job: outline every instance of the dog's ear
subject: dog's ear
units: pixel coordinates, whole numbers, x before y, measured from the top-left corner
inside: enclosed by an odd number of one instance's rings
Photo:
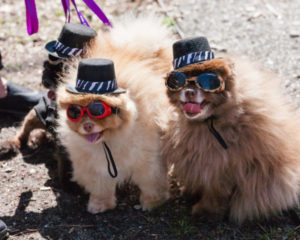
[[[59,80],[59,77],[63,69],[63,63],[60,63],[56,65],[51,64],[47,59],[43,64],[42,83],[46,88],[56,88]]]
[[[223,77],[224,77],[225,83],[225,90],[233,92],[235,87],[235,76],[236,78],[235,69],[235,65],[232,59],[228,58],[224,58],[226,59],[223,59],[225,63],[227,70]]]
[[[236,75],[235,74],[235,64],[233,60],[234,59],[228,58],[226,58],[225,61],[226,61],[229,68],[232,76]]]

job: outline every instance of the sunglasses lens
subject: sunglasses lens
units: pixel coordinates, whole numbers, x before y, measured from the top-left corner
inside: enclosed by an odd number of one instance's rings
[[[79,118],[81,114],[81,107],[77,105],[69,105],[67,112],[67,114],[70,119],[74,119],[74,120]]]
[[[170,75],[166,81],[167,86],[171,89],[175,90],[180,88],[184,86],[185,84],[186,76],[182,73],[179,72],[175,72],[171,74]]]
[[[221,83],[220,82],[220,81],[216,74],[210,73],[203,73],[197,77],[197,82],[203,90],[214,90],[219,88]]]
[[[103,102],[97,101],[95,102],[94,102],[90,104],[88,109],[90,114],[93,116],[97,117],[101,116],[105,113],[105,109],[102,103]]]

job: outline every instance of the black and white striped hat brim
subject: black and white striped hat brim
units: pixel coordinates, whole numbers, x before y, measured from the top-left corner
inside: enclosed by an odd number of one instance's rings
[[[83,49],[78,48],[74,48],[67,46],[63,44],[57,40],[50,42],[45,46],[45,47],[48,52],[53,56],[60,58],[68,58],[74,56],[78,56],[82,53]]]
[[[69,86],[66,87],[67,91],[77,94],[112,94],[123,93],[127,91],[125,90],[117,87],[116,84],[116,79],[103,82],[97,82],[85,80],[77,79],[75,87]]]
[[[174,69],[182,68],[183,67],[188,65],[202,62],[214,59],[214,53],[211,51],[199,51],[201,52],[196,52],[190,53],[186,55],[180,56],[179,58],[175,58],[173,61],[173,65]]]

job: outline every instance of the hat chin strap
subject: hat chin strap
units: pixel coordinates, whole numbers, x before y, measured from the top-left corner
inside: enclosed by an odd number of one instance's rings
[[[207,125],[209,130],[215,137],[222,147],[226,150],[228,149],[228,147],[225,141],[222,137],[214,127],[213,124],[214,116],[207,118]]]
[[[118,173],[115,162],[114,161],[112,154],[109,148],[105,142],[103,140],[103,146],[107,162],[108,167],[108,171],[109,175],[113,178],[116,178],[118,174]],[[114,114],[118,114],[120,110],[119,108],[113,107],[112,108],[112,113]],[[112,165],[112,169],[111,171],[111,167]]]
[[[103,140],[103,146],[106,157],[107,162],[108,166],[108,171],[109,175],[113,178],[116,178],[118,174],[118,173],[113,157],[111,152],[109,148],[105,142]],[[111,167],[112,165],[112,169],[111,171]],[[113,169],[113,173],[112,171]]]
[[[111,109],[112,113],[118,115],[120,113],[120,109],[116,107],[111,107]]]

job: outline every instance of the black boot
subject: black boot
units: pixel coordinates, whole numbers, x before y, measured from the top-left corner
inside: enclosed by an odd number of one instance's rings
[[[1,220],[0,221],[0,240],[5,239],[7,235],[8,229],[5,223]]]
[[[17,117],[24,117],[39,101],[42,97],[46,95],[46,91],[42,91],[32,90],[11,82],[7,82],[7,96],[3,98],[0,98],[0,115],[6,113],[11,114]]]

